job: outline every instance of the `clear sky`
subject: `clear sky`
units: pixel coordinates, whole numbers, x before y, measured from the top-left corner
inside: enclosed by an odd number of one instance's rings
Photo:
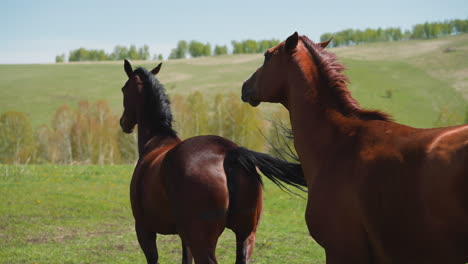
[[[116,45],[128,45],[133,44],[139,47],[145,44],[149,45],[151,54],[162,53],[166,59],[179,40],[210,42],[212,46],[222,44],[231,48],[231,40],[255,39],[255,40],[276,38],[283,40],[295,31],[317,41],[322,33],[338,31],[349,28],[355,29],[397,27],[409,30],[413,24],[440,21],[447,19],[468,19],[468,0],[385,0],[350,0],[346,1],[326,0],[319,1],[311,0],[285,0],[281,1],[249,0],[226,1],[220,0],[192,0],[188,1],[168,0],[163,1],[82,0],[0,0],[0,64],[11,63],[47,63],[54,62],[55,56],[82,47],[89,49],[103,49],[110,53]]]

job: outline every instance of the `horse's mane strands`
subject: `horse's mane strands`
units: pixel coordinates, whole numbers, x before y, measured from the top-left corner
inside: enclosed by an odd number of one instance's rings
[[[144,111],[146,115],[148,115],[154,130],[158,133],[161,133],[172,136],[177,136],[176,131],[172,127],[173,116],[170,107],[170,101],[165,91],[164,87],[151,72],[146,69],[142,67],[139,67],[133,72],[138,75],[143,83],[144,91]]]
[[[307,36],[300,36],[300,38],[307,49],[312,56],[322,78],[330,89],[331,94],[334,99],[336,99],[337,106],[340,112],[346,116],[353,117],[363,120],[373,120],[392,121],[391,117],[384,112],[372,110],[366,110],[360,107],[359,103],[352,97],[350,92],[347,87],[347,83],[349,83],[349,79],[343,72],[345,69],[344,65],[338,61],[336,55],[325,50],[320,45],[313,43]]]

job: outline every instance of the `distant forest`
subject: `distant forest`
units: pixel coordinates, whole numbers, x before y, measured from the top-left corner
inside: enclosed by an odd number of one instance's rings
[[[397,27],[381,29],[383,28],[372,29],[368,28],[364,30],[354,29],[348,29],[333,33],[325,33],[320,36],[320,41],[326,41],[333,37],[330,47],[337,47],[354,45],[358,45],[364,43],[407,40],[414,39],[431,39],[439,37],[464,33],[468,33],[468,20],[455,19],[441,22],[427,22],[423,24],[414,25],[411,30],[404,31]],[[107,53],[103,50],[88,49],[82,48],[70,51],[68,57],[64,54],[57,55],[55,59],[57,63],[65,62],[90,61],[100,61],[129,59],[134,60],[163,60],[163,55],[157,53],[151,56],[148,44],[138,48],[133,44],[129,47],[118,45],[114,49],[112,53]],[[229,54],[227,45],[215,45],[213,48],[209,42],[205,43],[195,40],[189,41],[181,40],[171,52],[167,59],[181,59],[189,57],[213,56]],[[249,39],[241,41],[232,41],[231,54],[262,53],[267,49],[280,43],[278,39],[264,40],[253,40]]]
[[[463,20],[457,19],[455,20],[447,20],[443,22],[434,22],[414,25],[412,30],[403,31],[399,28],[388,28],[384,29],[380,28],[376,29],[370,29],[360,30],[348,29],[333,33],[325,33],[320,36],[320,41],[326,41],[333,37],[332,41],[330,44],[331,47],[347,46],[373,42],[397,41],[415,39],[431,39],[455,34],[468,33],[468,20]]]

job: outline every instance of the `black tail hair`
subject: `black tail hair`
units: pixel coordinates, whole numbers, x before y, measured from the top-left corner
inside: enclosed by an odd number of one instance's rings
[[[274,157],[267,154],[256,152],[242,147],[229,150],[226,156],[225,163],[229,162],[231,164],[236,163],[242,166],[246,170],[257,177],[257,181],[263,184],[263,182],[260,176],[257,172],[256,167],[270,180],[283,190],[293,193],[285,184],[290,185],[299,189],[302,191],[307,191],[302,187],[307,185],[303,173],[301,165],[296,163],[292,163],[285,160]]]

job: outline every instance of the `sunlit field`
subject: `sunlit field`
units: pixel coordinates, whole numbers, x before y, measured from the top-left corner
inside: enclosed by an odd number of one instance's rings
[[[2,165],[0,169],[0,263],[147,263],[137,242],[129,200],[129,184],[133,166],[56,166],[52,165],[8,166]],[[324,251],[309,237],[304,218],[305,199],[281,191],[265,179],[264,210],[257,236],[256,246],[251,263],[324,263]],[[181,243],[178,236],[168,236],[158,235],[160,263],[179,263],[181,259]],[[235,235],[227,228],[218,242],[217,257],[220,263],[233,263],[235,259]]]

